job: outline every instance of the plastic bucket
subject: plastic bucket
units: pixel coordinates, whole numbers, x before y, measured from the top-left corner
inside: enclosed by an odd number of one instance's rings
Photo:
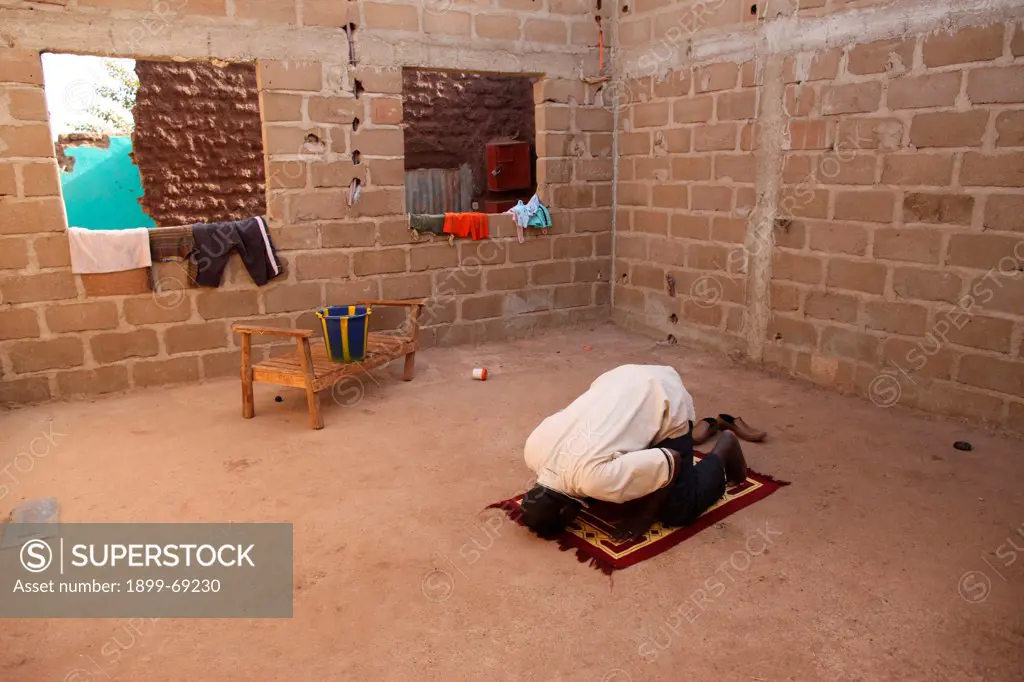
[[[368,335],[368,316],[372,313],[369,306],[350,305],[346,306],[331,306],[315,311],[320,320],[328,356],[333,362],[350,362],[362,360],[366,355]]]

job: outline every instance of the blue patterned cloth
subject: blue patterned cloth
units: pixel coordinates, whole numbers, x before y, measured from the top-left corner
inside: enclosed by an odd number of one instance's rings
[[[524,241],[523,232],[524,228],[546,229],[552,226],[549,209],[541,203],[538,195],[534,194],[530,200],[525,205],[520,199],[514,207],[510,208],[507,212],[512,214],[517,230],[520,244]]]

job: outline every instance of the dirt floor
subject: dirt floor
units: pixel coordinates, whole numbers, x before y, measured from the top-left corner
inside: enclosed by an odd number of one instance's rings
[[[384,368],[355,405],[325,404],[325,430],[310,431],[301,394],[257,385],[255,420],[241,420],[238,382],[230,380],[0,414],[0,466],[52,423],[62,438],[11,486],[2,513],[22,499],[56,495],[65,521],[281,521],[294,523],[294,618],[286,620],[158,620],[131,632],[127,620],[0,620],[0,680],[280,680],[598,680],[606,682],[653,680],[1016,680],[1024,667],[1024,549],[1024,460],[1021,441],[820,390],[792,380],[776,378],[683,347],[665,348],[611,326],[504,344],[424,351],[415,382],[402,383],[399,366]],[[658,557],[615,574],[611,579],[482,507],[520,491],[530,479],[521,458],[524,439],[542,418],[566,405],[601,372],[626,362],[671,364],[679,369],[701,415],[730,412],[770,431],[769,442],[745,447],[751,466],[794,483]],[[715,575],[727,587],[693,614],[692,597]],[[469,379],[474,365],[490,368],[485,384]],[[953,450],[954,440],[971,440],[973,452]]]

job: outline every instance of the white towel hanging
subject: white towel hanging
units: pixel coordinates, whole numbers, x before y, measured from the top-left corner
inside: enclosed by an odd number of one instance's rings
[[[134,228],[119,230],[95,230],[77,227],[70,227],[67,232],[73,273],[90,274],[116,272],[152,266],[149,236],[149,230],[145,228]]]

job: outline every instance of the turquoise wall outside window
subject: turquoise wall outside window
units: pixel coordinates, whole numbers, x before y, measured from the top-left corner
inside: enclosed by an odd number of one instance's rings
[[[111,136],[109,148],[104,149],[89,145],[67,146],[64,153],[75,160],[71,172],[61,172],[61,185],[69,226],[93,229],[122,229],[138,227],[156,227],[155,221],[142,210],[138,200],[143,194],[141,175],[131,157],[132,145],[130,136]]]

